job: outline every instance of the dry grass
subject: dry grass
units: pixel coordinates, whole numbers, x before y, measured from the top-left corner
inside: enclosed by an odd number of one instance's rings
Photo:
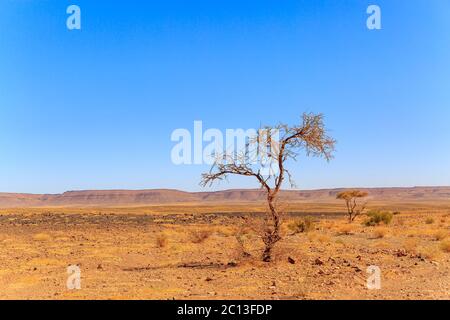
[[[403,243],[403,247],[406,251],[410,252],[414,252],[416,249],[418,245],[418,243],[417,239],[406,239]]]
[[[203,228],[204,229],[198,229],[198,228],[189,231],[189,238],[192,243],[198,244],[202,243],[211,236],[212,232],[211,230]]]
[[[156,247],[160,248],[164,248],[167,247],[168,243],[168,238],[166,234],[158,234],[155,241],[156,243]]]
[[[374,239],[378,239],[383,238],[387,235],[389,231],[388,228],[384,227],[378,227],[374,228],[374,229],[372,233]]]
[[[440,255],[440,253],[439,249],[435,246],[420,246],[416,251],[420,256],[426,259],[433,260],[437,259]]]
[[[441,250],[446,253],[450,253],[450,240],[445,240],[441,242],[440,247]]]
[[[301,233],[305,233],[314,230],[314,223],[312,219],[313,218],[307,217],[303,219],[294,220],[287,225],[289,230],[294,234]]]
[[[53,240],[52,239],[52,238],[49,234],[43,233],[38,233],[33,236],[33,240],[38,241],[44,242],[49,241]]]
[[[338,227],[338,235],[351,235],[355,232],[353,231],[357,228],[354,225],[350,224],[345,224],[343,225]]]
[[[275,298],[302,299],[364,299],[445,298],[449,295],[442,288],[447,288],[449,267],[450,239],[442,235],[448,235],[450,219],[443,217],[448,212],[430,212],[411,206],[409,210],[404,209],[401,216],[396,216],[390,226],[366,227],[361,219],[349,225],[345,216],[314,216],[315,226],[312,231],[292,236],[288,231],[274,249],[274,262],[269,264],[260,262],[263,244],[254,228],[261,219],[251,223],[251,232],[242,232],[240,239],[236,238],[242,222],[238,217],[221,214],[205,219],[200,213],[185,220],[161,213],[153,224],[145,216],[140,224],[139,216],[123,219],[131,209],[122,209],[122,215],[111,215],[107,221],[94,219],[89,208],[82,217],[76,215],[67,223],[65,214],[58,220],[52,220],[61,210],[73,212],[69,208],[53,210],[49,223],[34,223],[35,216],[20,217],[16,213],[13,226],[6,220],[0,221],[0,255],[6,258],[0,260],[0,278],[3,282],[1,298],[88,299],[104,298],[149,299],[271,299]],[[364,270],[368,264],[378,265],[383,271],[383,289],[376,293],[376,297],[358,282],[365,276]],[[65,291],[66,265],[79,263],[82,267],[85,286],[78,292]],[[286,216],[285,227],[290,222],[306,215]],[[429,226],[424,222],[431,214],[435,222]],[[185,264],[195,267],[179,267]],[[272,278],[276,283],[272,289]],[[218,295],[208,295],[213,291]]]
[[[330,236],[326,234],[317,232],[310,232],[308,235],[308,240],[311,242],[318,242],[321,244],[331,243],[332,242]]]
[[[438,230],[434,232],[433,235],[434,240],[439,241],[443,240],[449,236],[449,232],[444,230]]]

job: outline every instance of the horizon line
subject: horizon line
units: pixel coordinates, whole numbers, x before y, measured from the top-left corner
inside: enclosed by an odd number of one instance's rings
[[[22,192],[16,192],[0,191],[0,195],[11,195],[15,194],[26,195],[61,195],[72,192],[103,192],[126,191],[136,192],[153,191],[174,191],[186,193],[215,193],[219,192],[240,191],[253,191],[262,190],[262,188],[233,188],[217,190],[194,191],[190,191],[179,189],[171,188],[127,189],[115,188],[110,189],[81,189],[67,190],[62,192],[56,193],[44,193]],[[302,189],[295,188],[289,189],[282,189],[279,191],[299,191],[304,192],[313,191],[336,190],[367,189],[401,189],[430,188],[450,188],[450,185],[417,185],[415,186],[409,186],[371,187],[334,187],[324,188]]]

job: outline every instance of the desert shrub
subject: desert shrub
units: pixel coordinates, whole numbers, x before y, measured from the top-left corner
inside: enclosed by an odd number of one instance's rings
[[[440,246],[441,250],[447,253],[450,253],[450,240],[445,240],[441,242]]]
[[[386,235],[388,231],[386,228],[382,227],[378,227],[373,230],[373,237],[377,239],[384,238]]]
[[[412,252],[416,249],[418,245],[418,241],[415,239],[408,239],[403,242],[403,247],[406,251],[411,252]]]
[[[338,229],[338,234],[341,235],[349,235],[353,234],[354,228],[354,226],[349,224],[347,224],[340,226]]]
[[[433,224],[434,223],[434,219],[430,217],[426,219],[425,222],[427,224]]]
[[[156,238],[156,246],[159,248],[163,248],[167,246],[168,244],[168,237],[164,234],[158,234]]]
[[[393,218],[393,214],[392,212],[384,211],[371,211],[366,214],[368,218],[365,222],[366,227],[367,226],[376,226],[382,223],[386,225],[390,224]]]
[[[429,260],[436,259],[438,256],[439,258],[439,249],[435,247],[426,247],[422,246],[417,249],[417,254],[421,257],[427,259],[431,259]]]
[[[314,222],[313,221],[310,217],[305,217],[307,218],[296,220],[294,221],[289,224],[288,227],[294,234],[301,233],[305,233],[310,231],[313,230],[314,226]]]
[[[196,229],[190,231],[189,234],[190,241],[197,244],[202,243],[211,236],[211,231],[206,229]]]

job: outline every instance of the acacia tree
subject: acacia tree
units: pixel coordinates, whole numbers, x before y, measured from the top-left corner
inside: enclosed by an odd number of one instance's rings
[[[283,184],[287,179],[291,187],[295,187],[291,174],[285,166],[288,160],[296,160],[302,151],[308,156],[324,157],[328,162],[332,158],[336,141],[328,135],[324,125],[322,114],[304,113],[300,125],[290,126],[283,124],[265,127],[257,133],[255,139],[249,139],[245,146],[245,150],[241,150],[239,154],[233,153],[232,155],[225,153],[217,157],[209,172],[202,174],[201,185],[206,186],[216,181],[225,179],[230,175],[241,175],[255,178],[260,185],[261,189],[265,191],[268,208],[267,212],[268,216],[261,237],[265,246],[262,256],[263,261],[270,262],[272,258],[272,250],[275,244],[280,240],[281,213],[277,205],[278,195]],[[251,158],[249,150],[255,147],[259,150],[263,149],[267,153],[267,157],[270,161],[270,168],[262,168],[260,163],[255,163]],[[273,139],[272,132],[277,132],[278,140]]]
[[[364,198],[368,196],[368,192],[357,190],[348,190],[340,192],[336,195],[336,199],[344,200],[346,204],[348,216],[349,216],[349,223],[353,222],[357,216],[359,216],[365,209],[367,203],[358,204],[358,199]]]

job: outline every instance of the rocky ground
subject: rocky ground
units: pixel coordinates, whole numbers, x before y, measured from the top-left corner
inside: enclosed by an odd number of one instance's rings
[[[60,213],[57,209],[35,214],[11,211],[0,216],[0,298],[5,299],[450,299],[450,255],[449,251],[450,215],[446,212],[428,214],[399,214],[389,226],[369,227],[362,225],[363,218],[350,226],[341,214],[311,215],[314,222],[310,232],[296,233],[288,226],[292,221],[304,218],[300,213],[286,217],[283,231],[284,239],[276,246],[274,263],[264,263],[259,261],[262,244],[255,232],[240,218],[241,214],[166,214],[162,215],[132,214],[122,214]],[[69,265],[78,265],[81,272],[81,289],[68,290],[67,285]],[[381,289],[368,290],[367,283],[369,266],[378,266],[381,272]],[[261,223],[256,214],[248,218],[256,224]]]

